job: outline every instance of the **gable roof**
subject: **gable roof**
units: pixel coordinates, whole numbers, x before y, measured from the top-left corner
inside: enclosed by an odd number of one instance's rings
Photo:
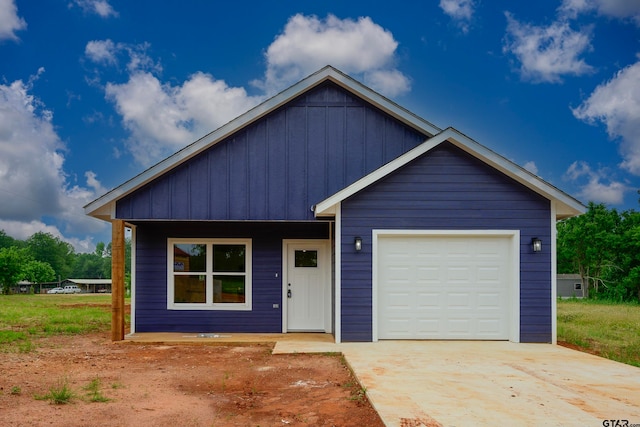
[[[521,167],[480,144],[453,128],[449,127],[418,146],[319,203],[314,208],[315,217],[328,217],[336,215],[336,207],[344,200],[383,178],[415,159],[443,143],[448,142],[463,150],[471,155],[505,174],[516,181],[555,203],[556,220],[578,215],[586,212],[586,207],[577,200]]]
[[[317,72],[304,79],[207,135],[201,138],[100,197],[84,207],[85,214],[108,221],[115,218],[115,205],[117,201],[185,162],[234,133],[265,116],[304,93],[328,81],[332,82],[345,89],[354,95],[375,106],[405,124],[427,135],[431,136],[440,133],[441,129],[403,108],[331,66],[326,66]]]

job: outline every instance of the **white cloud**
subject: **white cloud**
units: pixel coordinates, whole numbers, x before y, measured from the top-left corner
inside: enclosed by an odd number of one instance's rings
[[[636,175],[640,175],[640,61],[617,72],[612,79],[598,86],[589,97],[577,108],[572,110],[575,117],[593,124],[600,121],[605,124],[609,135],[612,139],[619,138],[620,144],[620,151],[623,158],[622,167]]]
[[[127,65],[126,66],[128,73],[134,73],[140,71],[148,71],[156,73],[162,72],[162,66],[151,58],[147,52],[150,48],[150,43],[131,44],[123,43],[116,43],[109,39],[104,40],[95,40],[89,41],[85,47],[85,56],[94,63],[104,66],[118,66],[122,57],[126,58]]]
[[[567,21],[556,21],[547,26],[537,26],[519,22],[508,12],[505,12],[507,23],[507,32],[502,52],[513,54],[520,63],[520,74],[523,79],[538,82],[561,83],[563,75],[581,75],[593,72],[593,68],[579,57],[591,49],[591,36],[589,28],[578,31],[572,30]]]
[[[71,6],[74,4],[78,6],[86,13],[94,13],[98,15],[103,18],[114,17],[118,17],[118,12],[113,9],[108,0],[75,0],[69,5]]]
[[[26,21],[22,18],[18,16],[18,11],[14,0],[0,0],[0,41],[7,39],[12,40],[19,40],[15,33],[15,32],[21,30],[26,29],[27,25]]]
[[[267,49],[265,54],[267,65],[264,80],[253,82],[268,94],[273,94],[327,65],[331,65],[349,74],[363,75],[366,80],[367,74],[372,80],[372,88],[388,96],[393,96],[407,91],[409,80],[394,67],[394,57],[398,44],[391,33],[372,21],[369,17],[362,17],[357,20],[346,19],[342,20],[330,14],[323,21],[315,16],[306,16],[298,14],[289,19],[283,31]],[[388,78],[381,78],[384,74]]]
[[[614,205],[619,205],[623,203],[625,194],[632,189],[623,183],[611,180],[609,171],[605,170],[594,171],[586,162],[580,161],[576,161],[570,165],[565,174],[565,178],[580,186],[580,190],[577,195],[584,201],[590,201]]]
[[[85,55],[94,62],[101,64],[113,65],[117,64],[117,48],[113,41],[109,39],[105,40],[96,40],[88,42],[85,48]]]
[[[394,69],[392,70],[376,70],[364,73],[364,81],[369,87],[376,88],[382,88],[381,92],[396,94],[405,93],[409,91],[411,87],[411,83],[410,79],[398,70]]]
[[[523,166],[524,169],[530,172],[535,175],[539,174],[538,173],[538,168],[534,161],[527,161]]]
[[[117,65],[127,55],[128,82],[108,82],[104,85],[106,98],[113,103],[130,135],[126,142],[136,161],[148,167],[245,112],[269,96],[285,88],[329,63],[347,73],[360,75],[367,85],[387,95],[403,93],[410,89],[410,79],[393,66],[395,51],[398,45],[391,34],[367,18],[341,20],[330,14],[324,21],[312,16],[294,15],[287,23],[284,30],[268,48],[265,54],[267,63],[264,79],[253,83],[265,91],[264,96],[249,96],[243,87],[232,87],[204,72],[196,72],[182,83],[163,82],[158,76],[163,67],[150,59],[150,44],[131,45],[105,40],[93,40],[86,45],[85,56],[98,65]]]
[[[564,0],[559,8],[560,13],[572,19],[576,18],[581,14],[589,13],[595,11],[598,15],[610,17],[623,20],[628,19],[633,20],[636,25],[640,27],[640,1],[636,0]]]
[[[443,11],[447,15],[456,22],[456,23],[464,33],[468,32],[470,22],[474,12],[474,7],[475,5],[473,0],[440,0],[439,6]]]
[[[222,80],[216,80],[211,75],[199,72],[193,75],[181,85],[162,84],[159,79],[148,72],[136,72],[129,76],[129,81],[122,84],[108,83],[106,87],[106,95],[115,105],[118,112],[122,117],[125,126],[131,133],[127,146],[138,162],[146,166],[153,164],[255,106],[261,99],[248,96],[243,88],[230,87]]]
[[[0,206],[0,225],[9,235],[20,238],[24,232],[36,228],[40,232],[56,226],[44,224],[43,218],[51,218],[64,228],[64,233],[76,233],[95,232],[103,229],[104,225],[84,215],[82,207],[96,197],[98,189],[103,190],[94,175],[87,175],[88,187],[71,186],[63,169],[65,148],[53,126],[53,114],[36,98],[30,94],[32,84],[38,76],[30,77],[28,84],[18,80],[6,85],[0,85],[0,192],[2,199]]]

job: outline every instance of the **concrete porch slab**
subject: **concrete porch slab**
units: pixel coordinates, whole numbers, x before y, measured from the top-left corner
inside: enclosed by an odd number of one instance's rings
[[[335,343],[334,335],[323,333],[289,333],[285,334],[269,333],[187,333],[175,332],[173,333],[161,332],[156,333],[146,332],[144,333],[126,334],[124,342],[152,344],[179,344],[212,345],[218,344],[227,345],[274,344],[278,342],[297,342],[331,344]]]

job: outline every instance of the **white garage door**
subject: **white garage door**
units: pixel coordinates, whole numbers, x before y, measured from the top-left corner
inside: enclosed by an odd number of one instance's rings
[[[413,235],[409,236],[378,236],[378,275],[377,279],[378,295],[378,339],[474,339],[509,340],[509,315],[510,301],[509,294],[511,259],[511,240],[509,236],[484,236],[480,235],[432,236]]]

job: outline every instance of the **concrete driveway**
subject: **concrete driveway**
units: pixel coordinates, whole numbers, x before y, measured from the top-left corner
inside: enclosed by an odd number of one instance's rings
[[[512,426],[603,426],[603,420],[628,420],[629,425],[640,424],[640,369],[555,345],[545,344],[518,344],[507,342],[460,341],[381,341],[377,343],[357,343],[335,344],[311,342],[277,342],[274,353],[341,351],[366,391],[370,400],[387,426],[409,427],[430,426],[507,425]]]

